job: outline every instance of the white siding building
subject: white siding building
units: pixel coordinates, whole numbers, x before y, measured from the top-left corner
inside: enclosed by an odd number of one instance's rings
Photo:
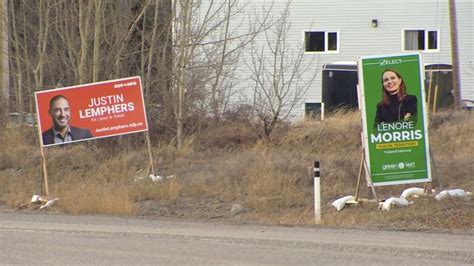
[[[291,25],[287,41],[295,46],[305,45],[305,60],[312,63],[317,76],[312,85],[308,90],[301,101],[293,111],[293,118],[303,117],[306,103],[322,103],[322,70],[324,65],[344,61],[356,62],[359,56],[395,54],[417,50],[422,52],[425,64],[451,64],[451,55],[449,9],[448,0],[399,0],[395,1],[373,0],[333,0],[329,1],[315,0],[293,0],[290,6],[289,20]],[[461,99],[474,101],[474,0],[456,0],[458,29],[461,85]],[[240,59],[237,77],[240,81],[238,90],[242,93],[252,93],[251,73],[247,67],[250,56],[244,53]],[[286,0],[274,0],[271,14],[277,17],[286,5]],[[268,6],[271,1],[253,0],[247,8],[258,10],[264,3]],[[264,44],[264,37],[258,37],[254,42]],[[302,79],[310,79],[310,71]]]

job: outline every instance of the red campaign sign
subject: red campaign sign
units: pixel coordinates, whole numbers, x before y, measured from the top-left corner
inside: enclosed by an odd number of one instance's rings
[[[141,80],[139,76],[100,82],[35,92],[39,129],[41,133],[41,145],[46,146],[64,144],[73,142],[139,132],[148,130],[146,115],[142,91]]]

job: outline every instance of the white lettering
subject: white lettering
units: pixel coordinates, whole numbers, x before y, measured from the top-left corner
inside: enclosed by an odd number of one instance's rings
[[[79,110],[80,119],[81,118],[91,118],[109,115],[119,114],[122,113],[131,112],[135,110],[135,107],[133,102],[128,102],[130,103],[124,103],[112,105],[104,106],[99,106],[94,108],[90,108],[82,110]]]
[[[379,61],[380,65],[380,66],[391,65],[398,64],[402,63],[402,59],[382,59]]]
[[[421,130],[409,130],[411,131],[389,132],[379,133],[375,134],[371,134],[370,138],[371,142],[371,143],[390,142],[408,141],[415,140],[419,140],[423,138],[423,135]]]
[[[113,104],[122,103],[124,102],[124,98],[123,94],[113,94],[115,95],[100,96],[102,97],[92,98],[91,97],[90,102],[87,106],[92,108],[92,107],[108,105]]]

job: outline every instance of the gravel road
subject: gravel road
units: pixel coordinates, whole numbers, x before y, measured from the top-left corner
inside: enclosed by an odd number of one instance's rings
[[[474,265],[474,231],[454,232],[425,232],[341,229],[322,227],[296,227],[249,225],[234,225],[218,223],[181,221],[146,218],[121,218],[105,216],[76,216],[34,213],[13,213],[5,212],[0,214],[0,264],[33,264],[40,265],[95,264],[108,265],[112,264],[197,265],[368,265]]]

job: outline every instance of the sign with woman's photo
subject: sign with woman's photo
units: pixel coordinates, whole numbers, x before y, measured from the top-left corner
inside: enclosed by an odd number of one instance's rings
[[[414,183],[431,181],[428,134],[424,87],[423,66],[421,55],[418,53],[393,55],[364,57],[359,58],[358,65],[360,106],[362,115],[363,127],[363,141],[367,166],[371,181],[374,186]]]
[[[38,118],[38,126],[41,133],[41,142],[42,146],[56,145],[91,139],[120,135],[148,130],[140,76],[127,78],[107,81],[42,91],[35,93]]]

